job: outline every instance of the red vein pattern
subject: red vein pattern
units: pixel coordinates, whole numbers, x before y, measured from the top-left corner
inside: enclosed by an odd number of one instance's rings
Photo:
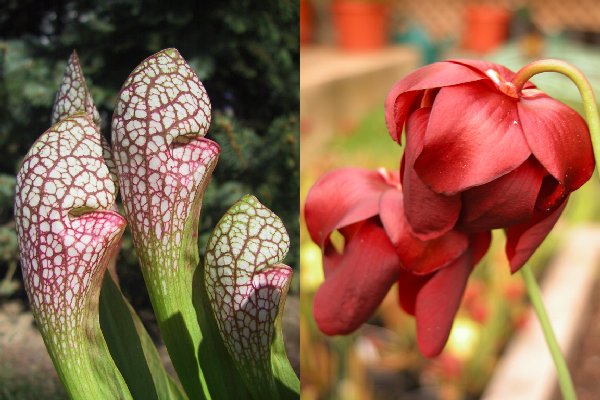
[[[79,63],[79,59],[76,51],[73,51],[68,61],[66,69],[59,90],[56,95],[52,112],[52,125],[67,117],[80,112],[85,112],[91,115],[95,124],[100,126],[101,120],[85,82],[85,79]]]
[[[275,321],[283,310],[286,296],[292,276],[292,269],[280,263],[289,250],[289,237],[281,220],[270,210],[261,204],[254,196],[246,195],[229,209],[213,231],[207,246],[206,256],[205,278],[208,294],[218,325],[221,335],[232,358],[236,361],[243,376],[252,386],[271,375],[270,348],[275,332]]]
[[[49,347],[54,349],[58,357],[77,348],[81,325],[85,324],[90,302],[97,305],[101,282],[109,259],[125,227],[125,219],[109,209],[114,205],[116,189],[103,158],[98,128],[89,115],[80,114],[62,120],[47,131],[36,141],[26,156],[17,177],[15,205],[15,216],[25,285],[36,320]]]
[[[195,201],[201,201],[208,180],[216,164],[220,150],[218,144],[204,138],[210,123],[210,104],[203,86],[194,72],[175,49],[166,49],[146,59],[130,75],[121,90],[112,123],[113,156],[116,162],[123,201],[132,231],[135,244],[145,266],[161,265],[155,285],[162,287],[163,295],[169,293],[164,274],[177,269],[186,221],[193,210],[192,206]]]
[[[55,98],[52,113],[51,123],[53,125],[63,119],[81,113],[86,113],[90,115],[96,125],[100,128],[101,124],[101,118],[95,106],[87,85],[80,65],[78,56],[76,51],[73,51],[68,61],[63,78]],[[116,167],[112,158],[112,152],[109,144],[102,134],[98,131],[102,146],[104,159],[109,169],[111,178],[117,185]],[[116,207],[114,211],[118,211]]]

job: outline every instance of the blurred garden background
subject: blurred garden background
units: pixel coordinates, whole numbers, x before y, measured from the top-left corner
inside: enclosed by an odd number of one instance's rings
[[[285,262],[298,272],[299,260],[299,43],[298,0],[274,0],[255,2],[247,0],[195,2],[191,0],[174,2],[131,0],[97,1],[70,1],[4,0],[0,6],[0,399],[64,398],[64,393],[55,384],[54,373],[39,337],[34,335],[33,326],[21,280],[13,215],[15,176],[22,158],[35,140],[50,127],[51,108],[69,56],[76,48],[88,86],[102,118],[102,133],[110,140],[110,122],[118,91],[130,72],[145,58],[164,48],[176,47],[203,81],[212,104],[212,125],[207,136],[221,145],[222,153],[205,195],[200,225],[200,250],[202,254],[211,229],[230,206],[246,193],[252,193],[282,218],[291,238],[291,249]],[[122,288],[153,333],[152,313],[130,237],[126,232],[118,268]],[[286,327],[297,365],[298,339],[298,302],[299,280],[297,276],[293,282],[287,305],[288,318]]]
[[[403,150],[390,138],[385,127],[383,102],[392,84],[419,66],[447,58],[481,58],[505,65],[515,71],[534,59],[561,58],[581,69],[600,96],[600,4],[594,1],[554,0],[449,1],[423,0],[353,1],[301,0],[301,208],[311,186],[325,171],[342,166],[398,169]],[[378,400],[389,399],[525,399],[560,399],[543,339],[535,332],[537,323],[529,311],[524,285],[519,274],[511,277],[504,252],[504,236],[499,232],[494,237],[493,246],[471,277],[446,349],[437,359],[426,360],[418,353],[413,319],[401,311],[394,288],[369,323],[347,337],[327,337],[319,332],[312,317],[312,298],[323,279],[320,248],[311,241],[303,221],[301,229],[301,369],[302,399]],[[543,286],[545,298],[560,340],[567,353],[579,399],[600,399],[600,301],[598,281],[599,257],[600,186],[596,175],[572,197],[558,224],[530,262]],[[572,83],[559,74],[540,74],[532,80],[544,91],[582,112],[579,94]],[[373,33],[374,27],[383,28],[381,33]]]

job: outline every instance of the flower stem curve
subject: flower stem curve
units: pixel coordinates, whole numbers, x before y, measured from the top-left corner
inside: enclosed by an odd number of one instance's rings
[[[600,165],[600,118],[592,86],[582,72],[565,61],[554,59],[547,59],[533,62],[527,65],[517,72],[512,82],[519,93],[526,82],[537,74],[545,72],[555,72],[563,74],[575,84],[581,96],[586,120],[589,128],[596,165]],[[545,311],[535,279],[530,269],[526,265],[522,270],[528,293],[535,311],[544,333],[545,338],[555,364],[562,394],[565,399],[577,399],[565,360],[558,346],[547,315]]]
[[[532,62],[519,70],[516,74],[512,82],[516,88],[517,92],[520,92],[524,84],[535,75],[544,72],[556,72],[564,75],[572,81],[577,87],[581,97],[584,109],[585,118],[588,124],[596,165],[600,165],[600,118],[596,101],[591,84],[580,70],[565,61],[554,59],[546,59]]]
[[[567,365],[564,357],[560,349],[549,318],[544,306],[540,289],[537,283],[534,275],[529,265],[525,265],[520,269],[525,284],[528,295],[535,313],[541,326],[548,348],[550,352],[556,368],[559,385],[562,395],[565,400],[574,400],[577,398]]]

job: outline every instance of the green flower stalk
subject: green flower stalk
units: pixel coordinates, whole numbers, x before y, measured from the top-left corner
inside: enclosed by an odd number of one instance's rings
[[[15,215],[25,287],[29,297],[33,313],[53,362],[70,397],[86,399],[131,398],[128,388],[112,359],[101,331],[98,316],[98,308],[100,289],[106,268],[126,225],[124,218],[112,210],[117,190],[104,161],[98,128],[89,115],[79,114],[64,119],[44,133],[30,149],[17,176]]]

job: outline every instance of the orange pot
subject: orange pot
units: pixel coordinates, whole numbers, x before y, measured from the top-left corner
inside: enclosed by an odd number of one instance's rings
[[[308,0],[300,0],[300,45],[309,43],[312,39],[313,29],[313,16],[311,6]]]
[[[332,11],[333,21],[337,34],[337,39],[338,43],[343,49],[351,51],[366,51],[378,49],[384,46],[388,40],[388,24],[387,13],[388,9],[387,4],[379,2],[369,2],[357,0],[337,0],[332,5]]]
[[[487,5],[474,5],[468,7],[466,11],[466,23],[463,41],[463,48],[480,53],[485,53],[490,51],[502,44],[507,39],[510,19],[510,12],[501,6]]]

